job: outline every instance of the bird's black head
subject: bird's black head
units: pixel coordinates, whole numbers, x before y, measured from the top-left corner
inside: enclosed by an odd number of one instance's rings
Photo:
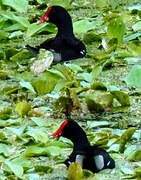
[[[69,139],[74,143],[78,143],[78,142],[82,144],[89,144],[86,134],[82,128],[80,127],[78,123],[72,120],[67,120],[69,121],[64,121],[56,132],[52,134],[53,138],[56,138],[62,136]]]
[[[64,26],[67,23],[68,26],[69,24],[72,25],[72,21],[70,16],[66,9],[60,6],[50,6],[52,7],[48,7],[48,9],[44,15],[38,22],[39,24],[45,22],[49,22],[54,24],[58,27]]]
[[[81,128],[76,122],[72,120],[67,120],[69,121],[64,121],[59,128],[54,134],[53,132],[53,137],[55,138],[61,136],[66,137],[64,138],[72,139],[78,132],[79,134],[79,132]]]

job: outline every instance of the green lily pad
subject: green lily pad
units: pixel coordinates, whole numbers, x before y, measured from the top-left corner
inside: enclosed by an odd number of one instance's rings
[[[47,143],[48,139],[48,134],[46,133],[46,129],[42,128],[35,128],[29,127],[26,133],[28,135],[34,138],[36,142]]]
[[[40,75],[37,79],[38,80],[36,80],[32,82],[32,86],[33,86],[35,90],[39,95],[43,95],[51,92],[54,88],[57,82],[57,80],[58,82],[60,78],[57,74],[49,72],[49,71],[46,72]]]
[[[138,178],[138,180],[141,178],[141,167],[139,167],[135,169],[135,173],[137,178]]]
[[[53,167],[46,165],[35,165],[34,167],[36,172],[42,172],[47,173],[47,174],[52,172],[53,171]]]
[[[83,172],[81,167],[78,163],[74,162],[72,163],[71,164],[69,167],[67,180],[68,179],[69,180],[81,180],[82,178]]]
[[[21,12],[22,13],[27,11],[28,5],[28,0],[2,0],[2,3],[5,5],[7,5],[11,7],[19,12]]]
[[[96,90],[102,90],[106,91],[107,89],[107,88],[103,83],[99,82],[96,82],[91,85],[91,89]]]
[[[32,53],[26,49],[24,49],[22,50],[10,58],[10,60],[14,61],[18,61],[31,58],[32,57]]]
[[[141,146],[140,149],[135,148],[137,149],[131,154],[130,153],[130,157],[127,158],[131,161],[137,161],[135,162],[140,161],[141,161]]]
[[[137,65],[133,66],[131,70],[127,76],[128,77],[124,78],[124,80],[128,86],[139,88],[141,88],[141,66],[140,65]]]
[[[10,151],[10,146],[6,145],[7,144],[0,143],[0,154],[2,154],[6,157],[10,156],[11,152]]]
[[[107,33],[110,39],[115,38],[119,39],[118,40],[118,42],[122,42],[123,41],[123,37],[125,32],[125,25],[121,19],[119,18],[115,18],[111,20],[108,26]]]
[[[88,107],[89,110],[92,111],[102,111],[106,108],[112,105],[113,100],[113,96],[108,92],[96,91],[90,91],[90,94],[87,93],[86,99],[86,103]]]
[[[134,31],[138,31],[141,30],[141,21],[138,22],[132,26],[132,27]]]
[[[97,42],[101,42],[101,37],[98,35],[97,35],[92,31],[88,32],[87,31],[84,35],[83,40],[86,44],[91,44]]]
[[[113,97],[117,99],[122,106],[129,106],[130,105],[130,101],[129,96],[127,93],[120,91],[111,91],[111,93],[113,96]]]
[[[6,166],[9,166],[7,167],[11,169],[7,171],[12,171],[17,177],[22,178],[23,174],[23,168],[20,164],[13,162],[9,160],[6,160],[5,163]]]
[[[16,110],[20,116],[22,116],[27,115],[30,110],[31,110],[31,106],[28,102],[25,101],[17,103],[15,111]]]
[[[15,48],[8,48],[5,50],[6,58],[8,61],[10,58],[11,57],[18,53],[18,50]]]
[[[84,20],[80,20],[75,22],[74,24],[73,22],[74,32],[78,34],[79,34],[87,32],[89,30],[94,29],[101,25],[103,22],[104,21],[94,21],[90,22],[89,20],[85,19]]]
[[[8,72],[1,70],[0,71],[0,79],[2,80],[6,80],[8,77]]]
[[[0,111],[0,119],[6,120],[9,119],[12,113],[12,109],[10,108],[4,108],[4,109]]]
[[[136,128],[129,128],[129,129],[125,131],[122,135],[120,139],[120,149],[119,149],[122,154],[124,152],[126,143],[129,142],[133,135],[136,130]]]

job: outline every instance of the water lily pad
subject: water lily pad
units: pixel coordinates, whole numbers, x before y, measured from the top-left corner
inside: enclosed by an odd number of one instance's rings
[[[91,89],[96,90],[102,90],[106,91],[107,89],[107,88],[103,83],[99,82],[96,82],[91,85]]]
[[[138,180],[141,178],[141,167],[139,167],[135,169],[135,173],[137,178],[138,178]]]
[[[67,176],[68,180],[81,180],[83,173],[81,166],[77,163],[74,162],[70,164],[72,165],[69,166],[68,174],[68,178]]]
[[[22,178],[23,174],[23,168],[20,164],[7,160],[6,159],[5,163],[10,169],[17,177]]]
[[[87,32],[84,34],[83,41],[87,44],[91,44],[97,42],[101,42],[101,38],[100,35],[95,34],[93,31],[89,31],[91,32]]]
[[[33,81],[32,84],[32,85],[37,93],[40,95],[43,95],[51,92],[54,88],[57,82],[57,80],[58,82],[60,78],[61,77],[56,74],[57,73],[52,73],[48,71],[40,75],[37,79],[38,80]]]
[[[126,143],[129,142],[133,135],[136,130],[136,128],[129,128],[129,129],[125,131],[122,135],[120,139],[120,150],[119,148],[120,152],[124,152]]]
[[[123,41],[123,37],[125,32],[125,25],[121,19],[119,18],[115,18],[111,20],[108,26],[107,33],[110,39],[115,38],[119,39],[118,40],[118,42],[122,42]]]
[[[140,65],[137,65],[133,66],[131,70],[127,76],[128,77],[124,78],[124,80],[128,86],[139,88],[141,88],[141,66]]]
[[[104,127],[102,126],[106,127],[104,126],[109,126],[110,123],[107,121],[87,121],[87,124],[89,128],[100,127]]]
[[[130,101],[129,96],[127,93],[120,91],[111,91],[112,94],[114,98],[116,98],[122,106],[129,106],[130,105]]]
[[[29,37],[33,35],[37,32],[41,30],[42,28],[46,27],[48,23],[39,24],[35,23],[28,25],[28,28],[26,34],[25,32],[25,37]]]
[[[21,86],[26,88],[30,90],[31,92],[35,93],[35,91],[30,82],[22,81],[20,83]]]
[[[42,172],[47,173],[47,174],[52,172],[53,171],[53,167],[46,165],[35,165],[34,167],[36,172]]]
[[[112,105],[113,100],[113,96],[108,92],[97,91],[91,91],[89,95],[87,94],[86,100],[86,104],[87,104],[89,110],[92,111],[102,111],[106,108]],[[93,92],[93,94],[91,93]]]
[[[136,149],[131,155],[130,153],[130,157],[127,158],[131,161],[137,161],[135,162],[140,161],[141,161],[141,147],[137,149],[136,147]]]
[[[4,108],[4,109],[0,111],[0,119],[7,120],[5,119],[9,119],[12,113],[12,109],[10,108]]]
[[[31,106],[28,102],[25,101],[17,103],[15,111],[16,110],[20,116],[22,116],[27,115],[30,110],[31,110]]]
[[[5,50],[6,58],[8,61],[10,58],[11,57],[18,53],[18,50],[15,48],[8,48]]]
[[[94,21],[90,22],[89,20],[85,19],[83,20],[76,21],[73,25],[74,29],[74,32],[79,34],[87,32],[89,30],[94,29],[101,25],[103,22],[104,21]]]
[[[17,10],[17,11],[22,13],[27,11],[28,5],[28,1],[26,0],[2,0],[2,3],[5,5],[11,6],[13,9]]]
[[[34,138],[36,142],[47,143],[48,139],[48,134],[46,133],[46,129],[42,128],[35,128],[29,127],[26,133],[28,135]]]
[[[0,143],[0,154],[2,154],[6,157],[10,156],[11,152],[10,151],[10,146],[6,145],[7,144]]]
[[[26,49],[24,49],[22,50],[10,58],[10,60],[15,61],[16,61],[19,60],[17,61],[28,59],[32,57],[32,53]]]
[[[2,80],[6,80],[8,77],[8,73],[6,71],[0,70],[0,79]]]
[[[132,27],[134,31],[138,31],[141,30],[141,21],[138,22],[132,26]]]

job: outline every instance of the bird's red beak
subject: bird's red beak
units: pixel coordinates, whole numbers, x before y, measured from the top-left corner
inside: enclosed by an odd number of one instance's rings
[[[62,134],[62,132],[64,128],[68,123],[68,121],[64,121],[56,132],[53,133],[52,136],[54,139],[57,138],[59,138]]]
[[[50,6],[46,12],[43,17],[42,16],[38,22],[37,20],[37,24],[42,24],[40,23],[46,22],[50,19],[49,18],[48,16],[51,10],[52,10],[52,6],[51,8]]]
[[[60,137],[62,133],[59,129],[57,131],[52,134],[52,137],[55,139]]]

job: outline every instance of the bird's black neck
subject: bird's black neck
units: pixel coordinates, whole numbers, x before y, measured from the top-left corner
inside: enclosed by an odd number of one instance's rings
[[[71,141],[73,142],[74,146],[73,150],[76,151],[80,151],[84,149],[86,147],[90,146],[90,144],[87,137],[85,131],[84,133],[83,129],[79,129],[76,133],[75,131],[75,137],[74,135],[72,139],[71,137]]]
[[[71,18],[70,17],[66,19],[65,18],[63,22],[57,25],[56,25],[58,29],[58,32],[56,36],[59,37],[57,36],[61,37],[63,36],[64,37],[68,37],[66,38],[70,37],[74,37],[73,31],[73,27]]]

